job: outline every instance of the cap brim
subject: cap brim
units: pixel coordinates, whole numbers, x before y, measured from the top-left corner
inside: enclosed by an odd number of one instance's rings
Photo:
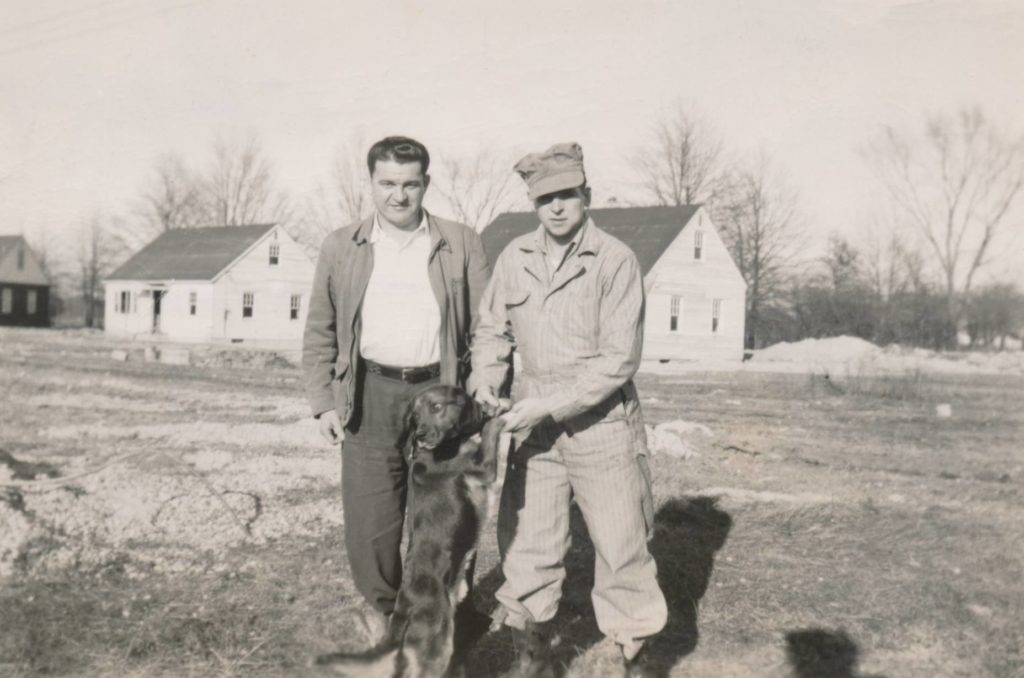
[[[528,193],[530,200],[535,200],[542,196],[564,190],[581,186],[585,183],[585,175],[581,170],[575,169],[570,170],[538,179],[534,184],[529,187]]]

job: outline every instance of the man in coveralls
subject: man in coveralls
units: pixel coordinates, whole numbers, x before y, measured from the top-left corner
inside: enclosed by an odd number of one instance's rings
[[[571,498],[576,498],[597,553],[592,601],[599,629],[618,645],[628,675],[651,675],[643,641],[659,632],[666,623],[667,609],[646,540],[653,518],[645,433],[637,392],[632,379],[639,366],[643,337],[644,295],[641,267],[629,247],[600,229],[587,214],[590,200],[580,145],[567,142],[524,158],[514,167],[526,183],[540,223],[537,229],[512,241],[500,254],[482,300],[474,336],[469,389],[480,402],[495,405],[515,346],[522,366],[513,379],[514,406],[504,416],[517,444],[510,455],[499,515],[499,538],[505,582],[496,595],[516,642],[521,673],[543,675],[550,635],[549,622],[556,614],[565,576],[564,559],[570,544],[569,515]]]

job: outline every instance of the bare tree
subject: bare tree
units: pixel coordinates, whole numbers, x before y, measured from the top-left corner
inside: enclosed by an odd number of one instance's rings
[[[271,222],[283,224],[288,222],[292,215],[291,206],[287,195],[275,189],[271,162],[265,155],[258,137],[251,135],[243,141],[218,139],[214,142],[212,164],[201,180],[201,190],[204,219],[207,224],[229,226]]]
[[[963,109],[954,116],[937,115],[928,119],[923,134],[910,135],[888,128],[869,147],[868,154],[880,179],[901,219],[922,238],[947,302],[949,316],[954,326],[949,330],[952,337],[963,312],[962,302],[968,297],[977,273],[992,260],[1000,240],[1013,229],[1020,230],[1020,220],[1011,217],[1011,210],[1024,185],[1024,140],[1005,136],[990,124],[979,109]]]
[[[203,225],[202,206],[201,202],[202,190],[199,180],[178,155],[168,154],[160,157],[153,171],[151,182],[142,193],[139,213],[151,225],[151,231],[158,233],[181,228],[189,228]]]
[[[732,171],[716,205],[713,217],[721,232],[747,285],[746,306],[747,348],[754,348],[757,342],[759,327],[764,310],[779,298],[792,273],[801,232],[797,219],[795,195],[772,169],[767,159],[762,155],[749,165]]]
[[[876,221],[865,230],[859,249],[863,263],[865,279],[874,296],[882,301],[914,289],[920,289],[926,285],[923,271],[924,265],[920,252],[906,244],[905,239],[897,228],[883,221]]]
[[[320,183],[303,199],[297,222],[296,236],[312,254],[318,251],[321,243],[328,234],[341,227],[358,221],[369,215],[373,208],[368,171],[365,162],[361,137],[354,135],[350,141],[339,146],[335,153],[329,184]]]
[[[66,252],[62,252],[58,244],[60,241],[52,236],[50,229],[44,225],[39,228],[31,235],[26,235],[26,239],[39,265],[50,284],[48,296],[48,313],[51,320],[62,311],[65,294],[69,283]]]
[[[676,111],[656,122],[646,143],[629,159],[638,176],[643,191],[659,205],[678,206],[711,201],[716,191],[716,185],[721,169],[722,145],[712,134],[705,123],[693,112],[679,105]]]
[[[74,270],[73,274],[82,305],[83,321],[86,327],[95,327],[102,318],[104,298],[103,293],[103,279],[112,272],[120,257],[120,247],[112,236],[113,232],[122,230],[123,226],[111,219],[100,215],[96,215],[84,223],[80,231],[74,258]]]
[[[452,216],[456,219],[480,231],[493,221],[499,214],[516,206],[520,198],[512,169],[513,163],[486,151],[480,151],[470,156],[445,158],[440,163],[440,170],[435,181],[436,189],[445,200]]]
[[[335,228],[361,220],[373,211],[369,173],[366,162],[363,137],[356,135],[347,143],[340,145],[335,154],[332,172],[332,185],[335,190],[338,209],[340,213],[341,221]]]
[[[168,153],[158,159],[132,211],[135,218],[121,222],[119,227],[109,235],[117,247],[126,252],[134,252],[164,232],[177,229],[205,226],[208,212],[203,203],[203,189],[200,177],[186,166],[180,156]]]

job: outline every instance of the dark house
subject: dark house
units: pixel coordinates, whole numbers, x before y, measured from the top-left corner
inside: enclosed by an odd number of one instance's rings
[[[22,235],[0,236],[0,325],[15,326],[46,326],[50,325],[49,308],[49,298],[51,284],[38,260]]]

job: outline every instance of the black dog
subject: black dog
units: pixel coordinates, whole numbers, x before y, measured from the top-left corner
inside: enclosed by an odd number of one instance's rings
[[[469,592],[467,569],[472,562],[480,532],[486,519],[488,490],[497,477],[498,441],[504,422],[499,418],[489,418],[464,390],[448,386],[431,386],[417,394],[406,411],[402,435],[397,443],[410,466],[409,541],[404,564],[403,581],[389,625],[387,638],[380,646],[363,655],[332,654],[319,657],[316,663],[332,675],[414,677],[436,677],[445,675],[452,657],[455,607]]]

